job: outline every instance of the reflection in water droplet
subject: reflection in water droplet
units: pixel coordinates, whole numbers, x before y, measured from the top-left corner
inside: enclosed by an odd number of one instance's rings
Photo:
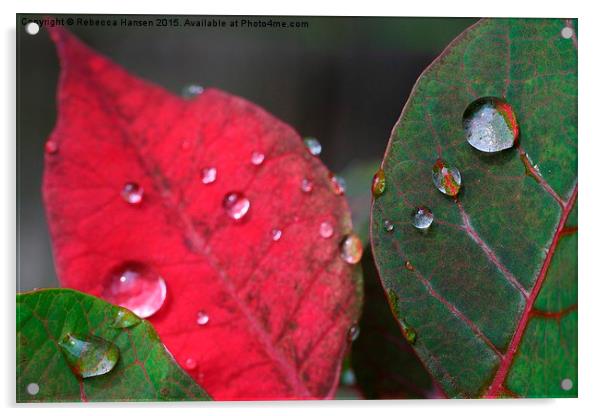
[[[301,188],[302,192],[307,193],[311,192],[313,189],[313,182],[306,178],[304,178],[301,183]]]
[[[472,102],[466,109],[463,115],[463,126],[467,141],[476,149],[488,153],[501,151],[513,147],[518,138],[519,130],[515,114],[511,106],[505,100],[494,97],[482,97]]]
[[[359,325],[355,324],[354,324],[348,329],[347,339],[349,342],[353,342],[354,341],[359,337],[360,331]]]
[[[405,261],[404,266],[407,270],[412,271],[416,270],[414,268],[414,267],[410,261]]]
[[[363,251],[362,243],[359,237],[354,234],[350,234],[343,239],[340,246],[341,252],[340,254],[342,259],[349,264],[354,264],[358,263],[361,259]]]
[[[264,162],[265,156],[263,153],[256,151],[252,153],[251,158],[251,163],[256,166],[258,166],[262,164]]]
[[[372,187],[372,193],[375,198],[376,198],[382,195],[385,191],[386,185],[386,181],[385,174],[383,169],[379,169],[375,174],[373,178]]]
[[[122,307],[119,307],[114,321],[113,326],[120,328],[127,328],[136,325],[142,321],[137,315],[126,309]]]
[[[68,333],[59,341],[59,345],[65,358],[73,372],[83,378],[98,376],[107,373],[112,370],[119,358],[119,350],[116,345],[100,337],[89,335],[76,335]]]
[[[564,39],[568,39],[572,38],[573,34],[573,29],[569,27],[564,27],[561,31],[561,35]]]
[[[228,216],[236,221],[242,220],[248,212],[250,208],[250,202],[242,193],[238,192],[231,192],[226,194],[223,201],[223,206]]]
[[[39,385],[36,383],[30,383],[26,386],[26,390],[29,395],[36,395],[39,393],[40,389]]]
[[[45,152],[48,154],[54,154],[58,152],[58,145],[55,141],[51,140],[48,140],[45,144]]]
[[[433,166],[432,171],[432,178],[433,182],[439,191],[447,195],[456,196],[459,192],[461,184],[461,177],[457,168],[449,166],[444,160],[438,159]]]
[[[312,155],[316,156],[320,155],[321,151],[322,151],[322,147],[318,140],[316,138],[312,137],[307,137],[303,140],[308,150]]]
[[[332,224],[326,221],[321,223],[319,229],[319,233],[321,237],[326,239],[332,237],[334,230]]]
[[[185,368],[188,370],[192,370],[196,369],[197,365],[197,361],[195,359],[191,358],[187,358],[184,364]]]
[[[159,310],[165,301],[167,290],[164,279],[157,273],[149,267],[141,263],[135,262],[127,262],[110,271],[105,283],[102,297],[112,303],[126,308],[135,313],[138,317],[145,318],[151,316]]]
[[[282,235],[282,231],[279,229],[273,229],[271,232],[272,240],[274,241],[279,241]]]
[[[387,232],[390,232],[394,230],[394,225],[391,221],[387,220],[385,220],[383,224],[384,224],[384,227]]]
[[[201,94],[204,90],[204,89],[201,85],[195,84],[189,84],[184,87],[181,94],[183,98],[188,99],[193,98]]]
[[[342,195],[345,193],[346,189],[346,183],[344,179],[342,177],[334,175],[331,173],[330,175],[329,173],[329,178],[332,190],[337,195]]]
[[[209,321],[210,317],[209,316],[206,312],[201,310],[197,314],[197,321],[196,319],[197,324],[202,326],[206,325]]]
[[[142,187],[136,183],[130,182],[125,184],[122,190],[121,194],[124,200],[130,204],[134,205],[139,204],[142,200],[144,191]]]
[[[433,222],[434,216],[431,210],[427,207],[423,206],[418,206],[420,207],[415,208],[412,214],[412,222],[415,228],[425,230],[429,228]]]
[[[217,175],[217,169],[214,167],[206,167],[201,170],[201,180],[203,184],[210,184],[214,182],[215,182]]]
[[[566,378],[561,381],[561,388],[566,391],[568,391],[572,389],[573,387],[573,383],[571,379],[567,378]]]

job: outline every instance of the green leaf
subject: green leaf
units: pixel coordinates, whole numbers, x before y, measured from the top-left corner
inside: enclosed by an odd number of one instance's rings
[[[73,290],[63,289],[47,289],[17,295],[17,402],[111,401],[210,400],[209,396],[178,366],[164,346],[150,323],[140,319],[125,309]],[[69,333],[87,341],[99,340],[109,358],[114,358],[116,346],[118,354],[117,364],[106,374],[81,379],[70,367],[76,360],[72,350],[61,348],[69,337]],[[80,360],[77,365],[90,367],[90,363]]]
[[[577,132],[577,45],[575,21],[556,19],[493,19],[480,21],[458,37],[421,75],[392,133],[383,164],[387,182],[387,191],[373,202],[371,235],[377,268],[401,327],[415,329],[415,351],[449,397],[552,397],[577,395],[577,280],[576,264]],[[482,154],[467,143],[462,126],[462,115],[471,101],[488,96],[503,98],[514,108],[520,129],[519,146],[494,154]],[[438,157],[459,169],[463,185],[456,200],[436,190],[430,172]],[[426,234],[412,227],[412,210],[421,204],[431,208],[436,220]],[[570,26],[575,36],[565,38],[560,32]],[[395,229],[388,233],[384,227],[384,220],[393,222]],[[413,267],[404,267],[407,260]]]

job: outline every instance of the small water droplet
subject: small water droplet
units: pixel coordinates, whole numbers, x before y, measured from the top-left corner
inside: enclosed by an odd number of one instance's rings
[[[561,31],[561,35],[564,39],[568,39],[572,38],[573,34],[573,29],[569,27],[564,27]]]
[[[472,102],[466,109],[463,115],[463,127],[467,140],[471,146],[480,151],[490,153],[512,148],[518,139],[519,131],[518,125],[515,114],[511,106],[505,100],[494,97],[482,97]]]
[[[195,97],[203,93],[204,89],[201,85],[195,84],[191,84],[187,85],[183,88],[181,93],[182,97],[186,99],[190,99]]]
[[[422,230],[425,230],[429,228],[433,222],[434,216],[431,210],[427,207],[423,206],[418,206],[420,207],[416,207],[412,213],[412,222],[415,228]]]
[[[407,341],[411,344],[415,344],[416,340],[417,334],[414,328],[411,327],[406,324],[402,324],[403,334]]]
[[[385,174],[383,169],[379,169],[375,174],[373,178],[372,187],[372,193],[375,198],[376,198],[382,195],[385,191],[386,185],[386,181]]]
[[[197,361],[195,359],[191,358],[187,358],[184,364],[185,368],[188,370],[192,370],[196,369],[197,365]]]
[[[391,221],[387,220],[385,220],[383,224],[384,224],[384,227],[387,232],[390,232],[394,230],[394,225]]]
[[[262,164],[264,162],[265,156],[263,153],[256,151],[252,153],[251,158],[251,163],[256,166],[258,166]]]
[[[165,301],[167,290],[164,279],[152,269],[141,263],[135,262],[126,262],[110,271],[105,283],[105,287],[103,291],[102,297],[112,303],[126,308],[135,313],[138,317],[145,318],[151,316],[159,310]]]
[[[343,373],[341,377],[341,383],[347,386],[352,386],[356,384],[356,378],[355,374],[351,368],[347,368]]]
[[[459,193],[461,185],[461,176],[457,168],[450,166],[442,159],[438,159],[433,166],[432,171],[432,178],[433,182],[439,191],[447,195],[455,196]]]
[[[354,264],[358,263],[361,259],[363,251],[362,243],[360,239],[356,234],[350,234],[345,237],[341,243],[341,257],[346,263],[350,264]]]
[[[134,326],[141,322],[141,319],[137,315],[126,309],[122,307],[118,307],[118,309],[113,325],[118,328],[126,328]]]
[[[207,185],[212,183],[216,181],[217,175],[217,169],[214,167],[206,167],[201,170],[201,179],[202,183]]]
[[[307,137],[304,139],[304,143],[311,155],[317,156],[320,155],[321,151],[322,151],[322,147],[320,143],[316,138],[312,137]]]
[[[359,325],[355,324],[354,324],[348,329],[347,339],[349,342],[353,342],[354,341],[359,337],[360,331]]]
[[[56,154],[58,151],[58,145],[56,141],[52,140],[48,140],[45,144],[45,152],[50,155],[51,154]]]
[[[326,239],[331,238],[334,232],[334,229],[331,223],[327,221],[320,223],[319,229],[319,233],[321,237]]]
[[[279,229],[273,229],[271,232],[272,240],[274,241],[279,241],[282,235],[282,231]]]
[[[312,181],[306,178],[304,178],[301,182],[301,188],[302,192],[306,193],[310,193],[313,189],[313,185]]]
[[[236,221],[242,220],[248,212],[250,208],[250,201],[242,193],[236,192],[231,192],[226,194],[223,201],[223,206],[228,216]]]
[[[414,271],[415,270],[413,264],[409,261],[405,261],[404,266],[407,270],[412,271]]]
[[[568,391],[572,389],[573,387],[573,383],[571,379],[567,378],[566,378],[561,381],[561,388],[566,391]]]
[[[141,203],[143,196],[144,192],[142,187],[136,183],[132,182],[129,182],[124,185],[121,194],[124,200],[128,203],[134,205]]]
[[[89,335],[77,335],[68,333],[59,341],[59,345],[65,358],[73,372],[83,378],[87,378],[102,375],[111,371],[119,359],[119,350],[116,345],[100,337]]]
[[[337,195],[342,195],[345,193],[346,189],[346,184],[345,180],[341,177],[336,175],[331,174],[329,174],[329,178],[332,190]]]
[[[36,383],[30,383],[26,386],[26,390],[28,394],[33,396],[38,394],[40,390],[40,388],[38,384]]]
[[[197,324],[202,326],[206,325],[209,321],[210,317],[209,316],[206,312],[201,310],[197,314],[197,321],[196,319]]]

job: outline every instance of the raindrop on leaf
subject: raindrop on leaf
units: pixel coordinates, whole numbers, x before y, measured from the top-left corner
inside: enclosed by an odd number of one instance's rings
[[[141,203],[143,196],[144,192],[142,187],[136,183],[132,182],[127,182],[124,186],[121,193],[123,199],[128,203],[134,205]]]
[[[321,151],[322,151],[322,147],[320,143],[316,138],[312,137],[308,137],[304,138],[304,143],[311,155],[317,156],[320,155]]]
[[[504,100],[494,97],[482,97],[472,102],[466,109],[463,115],[463,127],[468,143],[476,149],[487,153],[498,152],[507,149],[512,148],[518,140],[519,129],[515,114],[510,104]]]
[[[438,159],[433,166],[432,171],[432,178],[433,182],[439,191],[450,196],[455,196],[459,193],[461,185],[461,176],[457,168],[450,166],[442,159]]]
[[[250,208],[250,201],[242,193],[238,192],[229,192],[224,198],[223,202],[223,206],[228,216],[236,221],[242,220],[248,212]]]
[[[361,259],[363,251],[362,243],[359,237],[354,234],[350,234],[343,239],[340,246],[340,253],[341,257],[346,263],[351,264],[357,264]]]
[[[65,358],[73,372],[77,375],[83,378],[87,378],[97,376],[108,373],[114,368],[119,358],[119,348],[114,344],[100,337],[89,335],[86,336],[67,333],[58,343]]]
[[[433,222],[434,216],[431,210],[427,207],[423,206],[418,206],[420,207],[415,208],[412,214],[412,223],[414,227],[421,230],[425,230],[429,228]]]
[[[379,169],[375,174],[373,178],[372,187],[372,193],[375,198],[376,198],[382,195],[385,191],[386,185],[386,181],[385,174],[383,169]]]

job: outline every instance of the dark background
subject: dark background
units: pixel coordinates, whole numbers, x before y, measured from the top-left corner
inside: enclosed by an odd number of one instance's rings
[[[393,18],[293,17],[273,20],[308,21],[310,27],[298,29],[249,28],[71,27],[71,31],[99,52],[108,56],[134,74],[156,83],[178,95],[186,84],[197,83],[206,87],[215,87],[243,97],[261,106],[296,129],[303,136],[316,136],[323,145],[322,160],[333,172],[349,172],[356,166],[366,166],[381,159],[391,130],[397,119],[415,81],[422,71],[445,47],[452,39],[477,20],[454,18]],[[33,15],[18,15],[17,21],[17,119],[18,183],[17,187],[18,219],[18,290],[58,286],[41,196],[44,144],[53,128],[56,117],[55,97],[59,68],[54,46],[43,29],[35,37],[25,33],[20,18]],[[268,21],[269,17],[254,17],[250,19]],[[226,21],[238,18],[224,15]]]

